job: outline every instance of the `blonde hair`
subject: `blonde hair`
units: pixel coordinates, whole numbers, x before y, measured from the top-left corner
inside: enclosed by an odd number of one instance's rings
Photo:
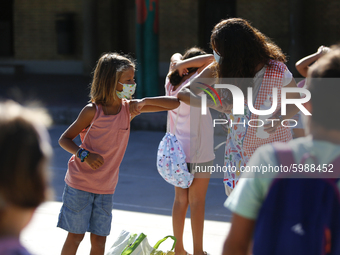
[[[50,191],[48,181],[48,163],[52,150],[49,141],[49,137],[45,127],[51,123],[51,119],[43,109],[31,109],[22,106],[12,101],[0,102],[0,160],[1,164],[0,171],[0,211],[9,204],[24,208],[34,208],[47,199]]]
[[[133,61],[129,58],[121,55],[117,53],[104,53],[100,58],[97,63],[94,73],[93,78],[91,85],[91,89],[90,94],[91,102],[104,105],[110,102],[116,101],[118,98],[116,94],[116,90],[117,84],[123,72],[131,68],[135,69],[135,65]]]

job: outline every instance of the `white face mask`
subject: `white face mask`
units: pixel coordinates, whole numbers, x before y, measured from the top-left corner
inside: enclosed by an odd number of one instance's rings
[[[122,98],[130,99],[131,97],[135,92],[136,87],[136,83],[134,84],[121,84],[123,83],[118,82],[122,85],[123,85],[123,90],[121,91],[116,91],[117,96],[121,99]]]
[[[220,55],[218,55],[213,49],[213,54],[215,59],[217,63],[220,63],[220,59],[221,59]]]

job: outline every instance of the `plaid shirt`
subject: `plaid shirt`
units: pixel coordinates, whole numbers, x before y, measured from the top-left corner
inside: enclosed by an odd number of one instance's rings
[[[248,125],[248,121],[255,120],[251,123],[255,123],[259,115],[252,114],[249,110],[246,100],[245,101],[245,115],[235,115],[231,114],[227,117],[236,123],[245,122],[247,126],[235,125],[230,128],[225,150],[225,160],[224,165],[227,167],[236,167],[237,172],[225,172],[224,177],[224,183],[229,187],[233,189],[236,185],[241,175],[240,167],[246,165],[250,158],[257,148],[263,145],[277,141],[286,142],[292,139],[290,128],[279,126],[274,134],[271,134],[266,140],[256,137],[257,127],[252,127]],[[268,94],[272,94],[272,89],[276,87],[278,90],[278,104],[276,111],[280,110],[281,100],[281,91],[283,84],[283,78],[286,67],[284,64],[278,61],[270,60],[267,66],[261,86],[255,101],[254,109],[259,109],[266,99]]]
[[[267,68],[259,91],[254,105],[255,109],[259,109],[266,99],[268,94],[272,94],[272,89],[277,87],[278,91],[278,104],[275,112],[280,110],[281,104],[281,91],[283,84],[283,78],[284,72],[286,68],[285,64],[278,61],[270,60]],[[289,127],[284,127],[280,124],[275,133],[270,135],[268,138],[264,139],[258,138],[256,135],[257,128],[255,127],[248,126],[247,132],[243,144],[243,148],[248,156],[250,158],[257,148],[265,144],[272,143],[278,141],[283,142],[287,142],[292,139],[292,135]],[[258,119],[258,115],[252,113],[250,119],[254,120]]]

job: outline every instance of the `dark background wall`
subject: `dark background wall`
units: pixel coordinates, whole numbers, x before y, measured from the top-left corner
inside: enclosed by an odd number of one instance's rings
[[[63,65],[71,64],[83,67],[74,72],[89,73],[96,60],[103,52],[114,51],[129,53],[134,57],[136,52],[136,8],[134,0],[56,0],[52,1],[40,0],[1,0],[0,5],[0,35],[1,41],[0,64],[17,63],[24,65],[35,64],[35,61],[50,61],[45,65],[59,62]],[[230,17],[241,17],[250,21],[253,25],[279,45],[289,57],[288,65],[292,72],[297,75],[294,65],[297,60],[316,51],[320,45],[329,45],[339,42],[340,26],[340,1],[336,0],[323,1],[318,0],[189,0],[159,0],[159,75],[162,79],[166,74],[170,57],[174,52],[183,52],[188,48],[196,45],[210,51],[209,42],[210,33],[214,25],[222,19]],[[64,17],[59,14],[69,14],[71,27],[71,38],[65,38],[57,24]],[[71,44],[71,50],[60,49],[59,45],[66,41]],[[54,65],[51,71],[58,72],[58,65]],[[25,69],[26,71],[39,72],[35,69]],[[60,74],[65,69],[60,68]]]

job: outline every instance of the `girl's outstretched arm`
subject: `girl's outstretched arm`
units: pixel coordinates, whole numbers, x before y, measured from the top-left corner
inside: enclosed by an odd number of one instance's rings
[[[141,99],[133,100],[130,101],[130,113],[133,115],[138,115],[139,113],[146,112],[153,112],[166,111],[171,110],[177,108],[180,104],[179,100],[177,97],[167,96],[161,96],[157,97],[150,97]]]
[[[96,108],[94,104],[88,104],[83,108],[78,117],[66,130],[59,139],[59,143],[62,148],[71,153],[75,155],[80,148],[73,140],[78,136],[81,131],[90,126],[91,123],[94,117],[96,112]],[[86,163],[94,170],[101,166],[104,162],[103,157],[98,154],[91,152],[85,160]]]

